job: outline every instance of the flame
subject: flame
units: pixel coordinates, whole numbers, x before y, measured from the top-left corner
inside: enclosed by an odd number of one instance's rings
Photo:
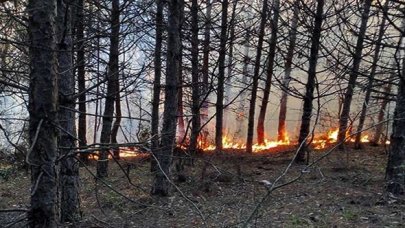
[[[274,141],[266,139],[265,140],[263,144],[259,144],[257,143],[253,145],[252,144],[252,149],[254,153],[255,153],[268,150],[272,148],[275,148],[281,145],[291,145],[288,135],[286,133],[286,136],[284,140]],[[234,139],[228,135],[224,135],[222,139],[223,149],[232,149],[241,150],[246,149],[246,144],[240,141],[241,140]],[[216,147],[214,144],[210,144],[200,138],[199,137],[198,144],[202,150],[207,151],[212,151],[216,149]]]

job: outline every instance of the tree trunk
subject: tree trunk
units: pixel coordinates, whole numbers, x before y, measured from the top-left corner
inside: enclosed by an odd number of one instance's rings
[[[268,0],[263,0],[263,8],[261,14],[261,18],[258,37],[258,43],[255,62],[254,68],[254,72],[252,84],[252,89],[249,109],[248,122],[248,129],[247,136],[246,149],[247,153],[252,153],[253,140],[254,130],[254,123],[256,103],[257,90],[260,70],[262,50],[265,31],[265,27],[267,16]]]
[[[296,43],[297,37],[297,31],[299,14],[300,10],[299,5],[299,1],[295,1],[293,8],[293,16],[291,22],[291,29],[289,32],[289,44],[286,58],[284,76],[282,83],[282,93],[280,101],[279,119],[278,128],[278,141],[284,141],[288,140],[288,137],[286,127],[287,108],[288,94],[287,92],[291,78],[292,65]]]
[[[219,67],[218,74],[217,96],[216,107],[216,115],[215,138],[216,151],[221,151],[223,146],[222,144],[223,128],[223,112],[224,112],[223,108],[224,90],[225,70],[225,65],[226,49],[227,40],[228,8],[228,4],[229,4],[228,0],[222,0],[221,24],[220,43],[219,49],[218,66]]]
[[[267,108],[267,104],[268,106],[272,78],[274,69],[276,50],[278,30],[278,25],[280,6],[280,0],[275,0],[273,4],[273,17],[270,22],[272,35],[271,33],[269,52],[267,71],[267,75],[265,83],[265,89],[264,87],[262,102],[259,113],[257,129],[257,140],[259,144],[264,144],[264,132],[265,134],[264,125]]]
[[[60,162],[60,180],[59,185],[61,201],[61,222],[72,222],[76,221],[80,218],[78,189],[79,183],[79,173],[78,164],[75,159],[73,153],[76,146],[75,131],[75,102],[72,97],[75,92],[75,81],[72,62],[73,58],[72,54],[71,19],[71,9],[73,1],[69,1],[57,0],[57,22],[58,46],[58,59],[59,101],[61,106],[58,113],[59,125],[63,129],[59,131],[59,146],[61,155],[68,155]]]
[[[76,27],[77,53],[77,73],[78,91],[79,95],[78,100],[78,109],[79,113],[78,120],[78,131],[79,147],[87,147],[87,139],[86,106],[85,69],[85,61],[84,38],[84,0],[78,0],[77,3]],[[88,163],[89,157],[87,153],[81,153],[80,156],[81,161],[86,164]]]
[[[107,93],[105,101],[104,113],[102,119],[103,123],[101,132],[100,141],[101,144],[107,144],[111,143],[111,136],[112,126],[114,111],[114,106],[117,88],[116,87],[118,79],[119,71],[119,40],[120,22],[119,18],[120,14],[119,4],[119,0],[113,0],[112,3],[111,20],[110,49],[108,66],[107,79]],[[100,149],[99,158],[97,164],[97,175],[100,179],[108,176],[108,156],[109,154],[108,149]],[[107,145],[103,145],[104,147]]]
[[[380,57],[381,43],[385,32],[386,26],[386,19],[385,15],[382,19],[379,29],[378,37],[376,41],[375,51],[374,53],[373,60],[370,73],[369,78],[366,89],[366,92],[361,112],[359,119],[359,123],[358,125],[357,132],[355,140],[355,147],[356,149],[360,149],[362,148],[361,141],[361,137],[364,124],[366,117],[368,107],[373,87],[374,78],[375,76],[378,63]],[[386,1],[382,10],[387,10],[388,4],[389,1]]]
[[[118,143],[117,138],[118,133],[120,126],[122,118],[121,103],[120,90],[119,73],[117,73],[118,75],[117,77],[115,89],[116,89],[115,94],[115,121],[114,121],[111,133],[111,143],[116,144]],[[119,147],[114,147],[113,150],[113,154],[116,159],[120,159],[120,151]]]
[[[308,80],[306,84],[306,92],[303,101],[304,101],[301,122],[300,132],[298,141],[298,145],[302,145],[298,152],[298,154],[296,158],[296,162],[300,162],[305,161],[305,153],[307,150],[307,146],[306,141],[309,134],[311,121],[312,111],[313,105],[315,84],[316,78],[316,69],[318,58],[318,54],[320,45],[321,29],[323,21],[323,11],[325,0],[317,0],[317,6],[315,18],[313,31],[311,39],[311,44],[309,64],[308,73]]]
[[[184,4],[182,4],[182,8],[180,10],[180,60],[179,71],[178,75],[179,79],[178,80],[179,83],[178,88],[178,121],[178,140],[177,138],[178,143],[184,143],[186,135],[185,123],[184,119],[184,115],[183,94],[183,84],[184,86],[183,79],[183,43],[182,27],[184,23]]]
[[[152,105],[151,128],[151,149],[153,154],[156,154],[159,146],[159,111],[160,95],[161,89],[160,89],[162,70],[162,52],[163,30],[163,12],[164,4],[163,0],[157,0],[156,3],[157,8],[156,11],[156,15],[155,19],[156,27],[155,48],[154,55],[154,71],[153,92]],[[155,159],[151,159],[151,171],[156,171],[157,167],[156,166],[157,164]]]
[[[199,86],[200,88],[199,79],[199,70],[198,65],[199,61],[198,57],[199,53],[198,26],[198,0],[192,0],[191,13],[191,60],[192,68],[191,72],[192,76],[192,125],[190,141],[189,150],[193,156],[196,152],[197,146],[197,142],[200,130],[201,125],[200,112],[200,95]]]
[[[350,108],[356,81],[359,74],[359,70],[362,57],[363,46],[365,34],[367,28],[367,24],[369,16],[370,8],[372,0],[365,0],[364,3],[359,33],[353,58],[353,63],[350,74],[347,89],[346,89],[343,103],[342,112],[339,119],[339,123],[338,142],[342,142],[339,147],[342,148],[344,147],[343,141],[345,140],[346,136],[348,121],[350,113]]]
[[[206,0],[206,13],[205,18],[206,18],[204,31],[203,54],[202,77],[202,79],[203,77],[201,91],[202,89],[201,98],[202,102],[201,109],[201,123],[204,124],[208,121],[208,108],[209,100],[208,93],[210,92],[209,85],[209,65],[210,43],[211,20],[211,15],[212,5],[211,0]],[[208,134],[208,130],[202,130],[204,131],[204,135],[207,136]]]
[[[160,148],[155,155],[157,159],[159,168],[156,172],[151,192],[154,195],[166,196],[169,194],[170,184],[169,177],[170,179],[170,168],[173,150],[175,146],[178,105],[177,98],[178,78],[180,67],[180,58],[181,54],[180,49],[180,31],[181,11],[184,4],[183,0],[169,0],[168,25],[168,33],[167,60],[166,75],[165,96],[164,105],[163,122],[161,134],[161,141]]]
[[[390,141],[391,141],[389,150],[388,163],[386,169],[386,173],[387,191],[395,195],[403,195],[405,191],[405,128],[405,73],[405,58],[402,57],[402,71],[400,77],[397,98],[397,102],[394,115],[394,119],[392,133]]]
[[[238,1],[239,0],[235,0],[232,7],[232,11],[230,23],[229,34],[229,50],[227,64],[227,74],[225,82],[225,105],[229,106],[230,101],[231,103],[232,87],[232,70],[234,66],[233,65],[233,53],[235,37],[235,27],[236,9]],[[227,130],[227,119],[225,119],[223,123],[223,128]],[[225,111],[225,116],[229,116],[229,108],[228,108],[225,108],[224,113]]]
[[[31,202],[28,218],[30,227],[47,227],[51,228],[56,227],[57,215],[56,211],[57,193],[57,182],[58,184],[56,163],[57,153],[57,140],[58,130],[56,125],[57,121],[58,107],[57,68],[56,39],[56,19],[57,5],[56,0],[29,0],[27,8],[29,15],[29,23],[28,27],[30,44],[29,48],[30,58],[30,70],[29,111],[29,134],[31,149],[27,155],[27,161],[30,165],[31,169]]]

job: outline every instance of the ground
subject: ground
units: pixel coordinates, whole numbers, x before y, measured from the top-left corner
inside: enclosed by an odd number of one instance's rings
[[[64,225],[68,227],[242,227],[256,207],[258,213],[254,214],[248,227],[405,227],[405,209],[404,198],[394,198],[384,194],[384,175],[387,155],[385,148],[368,146],[361,150],[335,151],[315,165],[308,169],[304,169],[304,165],[292,165],[286,176],[275,185],[285,184],[299,175],[304,174],[297,181],[274,190],[262,204],[259,203],[267,193],[266,184],[272,183],[287,167],[293,155],[291,148],[284,148],[268,153],[249,155],[238,153],[228,153],[220,155],[200,155],[195,161],[193,167],[187,165],[181,175],[174,173],[172,195],[161,198],[148,195],[152,177],[149,170],[149,162],[147,158],[125,158],[120,161],[122,168],[111,160],[109,177],[103,181],[96,182],[93,175],[95,171],[95,161],[87,167],[81,167],[81,207],[83,219],[79,224]],[[4,163],[0,167],[0,209],[28,208],[29,196],[29,176],[24,172]],[[11,227],[24,227],[24,212],[0,212],[0,227],[8,227],[13,221],[22,220]],[[311,161],[325,154],[319,151],[311,153]],[[122,170],[129,173],[130,182]],[[204,166],[206,169],[205,174],[201,174]]]

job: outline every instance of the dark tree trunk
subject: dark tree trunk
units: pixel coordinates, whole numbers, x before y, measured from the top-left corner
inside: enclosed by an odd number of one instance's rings
[[[267,71],[267,75],[265,83],[265,89],[264,87],[262,102],[259,113],[257,129],[257,140],[259,144],[264,144],[264,132],[265,134],[264,125],[267,108],[267,104],[268,106],[272,78],[274,69],[277,41],[278,25],[280,6],[280,0],[275,0],[273,4],[273,16],[271,22],[270,20],[272,34],[271,34],[269,51]]]
[[[111,143],[116,144],[118,143],[117,138],[118,133],[120,126],[122,118],[121,104],[120,89],[119,74],[118,72],[118,77],[116,81],[116,85],[115,88],[116,89],[115,94],[115,121],[114,121],[111,133]],[[116,159],[120,159],[120,151],[119,147],[114,147],[113,150],[113,154]]]
[[[160,148],[155,155],[158,162],[158,168],[156,172],[151,192],[154,195],[166,196],[169,194],[170,184],[169,177],[170,179],[170,168],[173,150],[175,147],[176,132],[178,105],[177,99],[178,91],[178,78],[180,67],[180,58],[181,54],[180,49],[180,34],[181,12],[184,4],[183,0],[169,0],[168,24],[167,59],[166,75],[165,96],[164,105],[163,122],[161,134],[161,141]]]
[[[194,155],[196,152],[197,146],[197,142],[200,130],[201,125],[200,112],[200,94],[199,87],[200,89],[199,78],[199,69],[198,65],[199,61],[198,54],[199,56],[199,49],[198,30],[199,32],[198,23],[198,0],[192,0],[191,13],[191,60],[192,68],[191,72],[192,76],[192,127],[190,141],[189,149],[190,153]]]
[[[339,147],[343,148],[344,145],[343,142],[346,138],[347,128],[350,112],[350,108],[356,81],[359,74],[359,70],[362,57],[363,46],[365,34],[367,27],[367,23],[369,18],[369,14],[372,0],[365,0],[364,3],[362,15],[360,28],[355,50],[353,58],[353,63],[350,74],[347,88],[345,92],[342,110],[342,112],[339,119],[339,123],[338,142],[342,142]]]
[[[180,60],[180,64],[178,76],[178,83],[179,81],[178,90],[178,114],[177,119],[178,117],[178,140],[177,138],[178,143],[184,143],[186,131],[185,128],[184,113],[183,92],[183,84],[184,86],[183,79],[183,40],[182,27],[184,23],[184,4],[182,4],[182,8],[180,10]]]
[[[263,6],[261,14],[261,18],[258,37],[258,44],[256,54],[256,58],[254,68],[254,73],[253,77],[251,97],[250,102],[248,120],[248,129],[247,136],[246,149],[247,153],[252,153],[253,140],[254,132],[254,123],[256,103],[257,90],[260,70],[262,50],[265,31],[265,28],[267,17],[268,0],[263,0]]]
[[[405,62],[405,57],[402,60],[402,71],[400,75],[399,88],[398,86],[397,102],[394,115],[393,130],[390,141],[391,141],[389,150],[388,163],[386,169],[386,173],[387,191],[395,195],[403,195],[405,191],[405,128]]]
[[[61,213],[61,222],[72,222],[76,221],[80,218],[78,189],[79,183],[79,173],[78,164],[74,157],[73,151],[76,146],[75,131],[75,102],[72,97],[75,92],[75,81],[72,60],[73,60],[72,51],[71,22],[73,1],[69,1],[57,0],[57,22],[58,46],[58,71],[60,108],[58,113],[59,125],[63,129],[59,131],[59,146],[61,155],[68,155],[60,162],[60,181]]]
[[[282,93],[280,101],[279,119],[278,128],[278,141],[284,141],[288,140],[288,137],[286,127],[287,108],[288,94],[288,90],[289,84],[291,80],[291,76],[292,66],[297,37],[298,18],[300,10],[299,5],[299,1],[295,1],[293,8],[293,16],[291,22],[291,29],[289,33],[289,44],[286,57],[284,76],[282,83]]]
[[[234,66],[233,65],[233,53],[235,38],[235,28],[236,11],[238,0],[235,0],[233,3],[229,31],[229,50],[227,64],[227,74],[225,82],[225,104],[228,107],[229,103],[231,102],[232,88],[232,70]],[[227,120],[226,118],[223,122],[223,128],[227,130]],[[229,116],[229,109],[230,108],[225,108],[224,113],[225,111],[225,116]]]
[[[57,193],[57,182],[58,184],[56,161],[57,155],[57,140],[58,130],[57,126],[58,102],[57,71],[57,62],[56,29],[56,20],[57,4],[56,0],[29,0],[27,8],[29,15],[29,23],[28,27],[30,44],[29,48],[30,58],[30,70],[29,111],[29,134],[31,149],[27,155],[27,161],[30,165],[31,169],[31,202],[28,218],[31,227],[43,227],[52,228],[57,226],[56,222],[58,218],[56,211]]]
[[[86,106],[85,69],[85,61],[84,38],[84,0],[78,0],[77,3],[76,26],[77,56],[77,71],[78,93],[79,93],[78,102],[79,102],[78,107],[79,114],[78,119],[78,131],[79,147],[87,147],[87,139]],[[89,157],[87,153],[81,153],[80,156],[81,161],[86,164],[88,163]]]
[[[220,43],[219,49],[218,66],[219,67],[218,74],[217,96],[216,107],[216,115],[215,138],[216,151],[221,151],[223,146],[222,144],[223,128],[223,118],[224,106],[223,102],[224,96],[224,90],[225,70],[226,66],[225,65],[226,51],[227,35],[228,13],[228,4],[229,4],[228,0],[222,0],[221,24]]]
[[[206,8],[207,6],[206,13],[205,18],[206,18],[204,31],[203,54],[202,77],[202,84],[201,91],[202,89],[201,97],[202,101],[201,110],[201,123],[203,124],[207,122],[208,120],[208,109],[209,99],[207,95],[208,95],[210,89],[209,88],[209,65],[210,43],[211,21],[211,15],[212,5],[211,0],[207,0],[206,3]],[[208,130],[204,130],[204,134],[206,135],[208,134]]]
[[[164,5],[163,0],[157,0],[156,3],[157,7],[156,12],[156,19],[155,17],[156,29],[155,47],[154,58],[154,74],[153,91],[152,106],[151,129],[152,138],[151,141],[151,145],[152,153],[156,155],[159,145],[159,133],[158,135],[159,127],[159,113],[160,93],[161,89],[160,89],[162,70],[162,51],[163,29],[163,11]],[[156,166],[156,160],[151,158],[151,171],[156,171],[157,167]]]
[[[110,49],[108,66],[107,79],[107,93],[106,97],[105,102],[104,112],[102,120],[103,121],[100,139],[100,144],[107,144],[111,143],[111,136],[112,126],[114,111],[114,106],[117,88],[116,89],[119,72],[119,37],[120,23],[119,19],[120,13],[119,4],[119,0],[113,0],[112,3],[111,20]],[[109,154],[108,149],[101,149],[99,154],[99,158],[97,162],[97,176],[101,178],[108,176],[108,156]],[[103,145],[104,147],[107,145]]]
[[[300,162],[305,161],[305,153],[307,150],[307,146],[306,141],[309,134],[311,121],[312,112],[314,96],[314,92],[316,79],[316,69],[318,58],[318,54],[320,45],[321,29],[323,21],[323,11],[325,0],[317,0],[317,6],[315,18],[313,31],[311,39],[311,44],[309,64],[308,73],[308,80],[306,84],[306,92],[304,98],[303,111],[301,120],[300,135],[299,133],[298,145],[302,145],[298,152],[298,154],[296,158],[296,162]]]
[[[374,78],[375,76],[378,63],[380,57],[381,43],[385,32],[386,26],[386,18],[385,15],[382,19],[379,29],[378,37],[376,41],[375,51],[374,53],[373,60],[371,68],[371,71],[369,75],[369,79],[367,84],[365,97],[363,103],[358,125],[357,132],[355,140],[355,147],[356,149],[360,149],[362,148],[361,141],[361,137],[364,124],[366,118],[367,110],[369,106],[369,102],[370,100],[373,87]],[[386,1],[384,5],[384,9],[382,10],[387,10],[388,4],[389,1]]]

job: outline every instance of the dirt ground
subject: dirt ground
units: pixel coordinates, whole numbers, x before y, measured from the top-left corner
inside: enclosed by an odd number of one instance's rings
[[[174,169],[173,187],[171,196],[162,198],[149,196],[152,177],[147,158],[125,158],[120,161],[122,169],[113,161],[110,162],[110,176],[102,182],[94,180],[95,162],[87,167],[81,167],[81,199],[82,221],[77,224],[64,225],[68,227],[241,227],[251,217],[248,227],[405,227],[405,198],[394,198],[384,194],[384,176],[386,161],[386,150],[382,147],[366,147],[361,150],[336,151],[311,168],[305,169],[305,165],[292,165],[286,175],[277,182],[275,186],[283,185],[268,195],[267,186],[272,183],[288,166],[293,155],[290,148],[282,148],[274,152],[251,155],[243,155],[239,153],[229,153],[221,155],[202,155],[197,158],[193,167],[187,166],[179,178]],[[0,166],[0,209],[21,208],[28,208],[29,198],[29,175],[3,162]],[[0,227],[23,227],[26,222],[24,212],[0,212]],[[311,153],[311,161],[321,156],[324,152]],[[301,174],[303,176],[291,184],[287,184]],[[129,181],[123,170],[129,173]],[[10,226],[16,220],[22,221]],[[202,175],[203,166],[207,171]]]

